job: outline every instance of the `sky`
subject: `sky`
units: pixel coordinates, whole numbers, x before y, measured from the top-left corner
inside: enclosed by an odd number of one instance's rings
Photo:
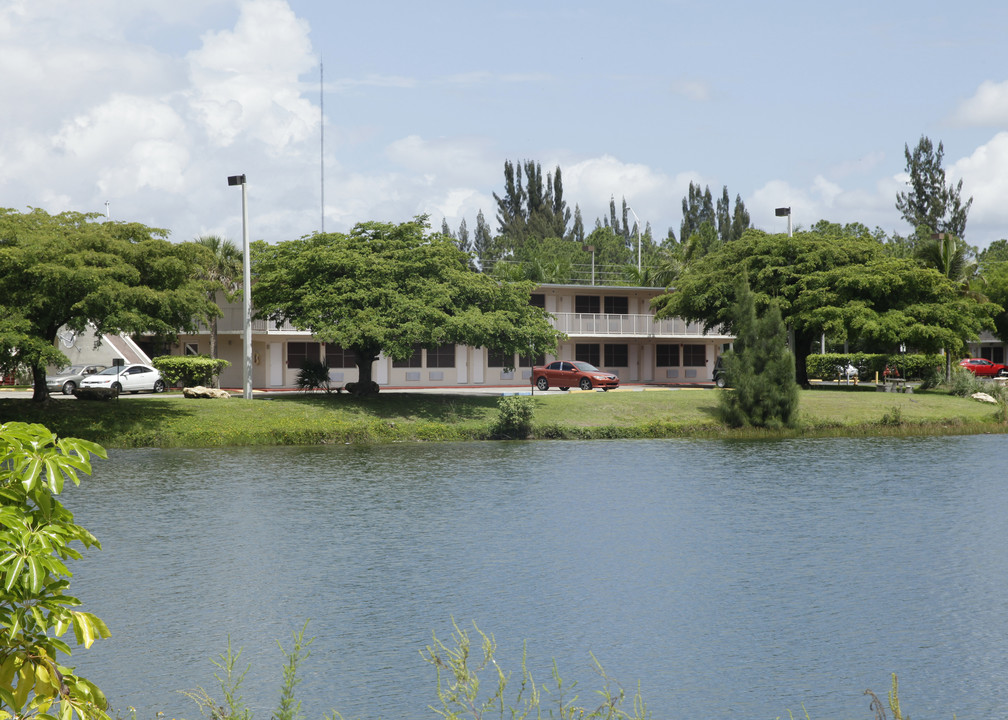
[[[911,230],[895,208],[896,193],[906,188],[904,148],[925,136],[944,145],[947,176],[973,198],[965,238],[980,249],[1008,234],[1008,3],[998,0],[952,3],[923,0],[816,2],[524,0],[376,0],[352,3],[324,0],[0,0],[0,208],[95,212],[168,230],[176,242],[214,233],[242,242],[241,191],[227,184],[228,175],[246,174],[250,238],[276,242],[371,220],[401,222],[426,213],[433,227],[474,227],[479,210],[497,230],[495,192],[503,195],[503,162],[533,160],[547,173],[560,166],[567,205],[580,207],[587,230],[624,198],[659,239],[680,228],[682,200],[691,181],[742,198],[757,228],[784,233],[788,224],[773,209],[790,206],[796,229],[824,219],[906,234]]]

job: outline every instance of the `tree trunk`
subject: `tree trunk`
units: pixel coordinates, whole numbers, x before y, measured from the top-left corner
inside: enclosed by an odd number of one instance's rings
[[[372,368],[373,364],[378,357],[380,351],[372,349],[365,349],[357,348],[355,351],[355,357],[358,370],[358,381],[355,389],[354,394],[359,395],[370,395],[377,394],[378,390],[378,386],[372,381]]]
[[[792,349],[795,359],[795,380],[799,386],[805,389],[811,388],[807,373],[807,359],[810,353],[810,347],[815,335],[813,332],[806,331],[798,332],[794,332],[794,343]]]
[[[32,400],[35,402],[45,402],[50,400],[48,389],[46,382],[46,368],[43,366],[36,366],[32,368],[33,384],[33,393]]]
[[[216,316],[211,319],[210,326],[210,354],[213,359],[218,359],[218,319]],[[215,388],[219,388],[219,375],[214,375],[212,385]]]

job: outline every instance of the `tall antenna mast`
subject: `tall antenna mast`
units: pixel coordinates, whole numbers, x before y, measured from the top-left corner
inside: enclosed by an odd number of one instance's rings
[[[321,232],[324,233],[325,203],[324,162],[324,94],[323,90],[324,84],[323,80],[324,74],[323,65],[320,61],[320,172],[321,194]]]

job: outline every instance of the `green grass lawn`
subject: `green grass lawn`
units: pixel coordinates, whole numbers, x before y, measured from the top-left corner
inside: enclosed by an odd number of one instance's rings
[[[209,447],[213,446],[384,442],[486,439],[492,437],[498,397],[484,396],[389,393],[363,399],[342,395],[279,394],[266,399],[190,400],[171,392],[165,395],[100,402],[62,399],[39,405],[25,399],[0,398],[0,423],[15,420],[41,423],[61,435],[88,438],[108,447]],[[694,389],[548,394],[534,396],[533,438],[666,437],[732,437],[923,434],[1003,432],[1008,429],[996,420],[994,406],[937,392],[907,395],[874,392],[851,388],[802,390],[797,428],[780,432],[726,428],[717,419],[718,390]]]

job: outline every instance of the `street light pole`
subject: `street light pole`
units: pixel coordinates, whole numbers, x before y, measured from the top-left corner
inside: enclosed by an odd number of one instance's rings
[[[250,293],[251,289],[250,266],[250,256],[248,224],[246,175],[228,176],[228,186],[240,185],[242,190],[242,220],[243,242],[243,295],[244,319],[243,397],[247,400],[252,400],[252,354],[251,319],[251,304]]]
[[[628,203],[627,207],[633,215],[635,219],[637,230],[637,239],[638,261],[637,266],[638,272],[638,276],[640,276],[641,270],[641,225],[638,217],[632,207]]]
[[[775,215],[778,217],[787,216],[788,220],[788,236],[792,238],[792,231],[791,208],[789,207],[785,207],[781,208],[775,208]]]

